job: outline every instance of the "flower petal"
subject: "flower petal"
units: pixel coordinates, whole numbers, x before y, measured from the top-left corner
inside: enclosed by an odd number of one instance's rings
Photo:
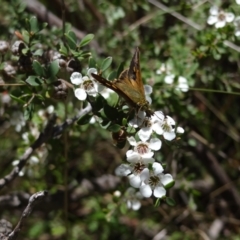
[[[155,187],[153,194],[155,197],[160,198],[161,198],[166,195],[166,190],[161,186],[157,186],[159,187]]]
[[[118,166],[115,170],[115,174],[118,176],[129,176],[127,175],[131,174],[131,172],[130,168],[128,164],[122,164]]]
[[[78,89],[75,89],[74,94],[75,92],[75,95],[78,99],[82,101],[86,99],[87,95],[84,89],[80,88],[76,88]]]
[[[210,26],[211,25],[215,24],[218,20],[219,19],[215,16],[209,16],[207,20],[207,22]]]
[[[142,182],[139,175],[136,175],[132,174],[127,178],[129,178],[129,182],[132,187],[139,188],[140,187]]]
[[[226,13],[226,21],[228,22],[232,22],[234,20],[235,16],[233,13]]]
[[[152,133],[152,128],[142,128],[138,133],[139,138],[143,141],[147,141],[150,137]]]
[[[164,81],[166,84],[172,84],[174,80],[175,76],[174,74],[170,74],[170,75],[165,76]]]
[[[83,82],[82,75],[81,73],[77,72],[73,72],[71,75],[70,80],[73,84],[78,85],[82,83]]]
[[[91,74],[93,73],[97,74],[97,69],[95,68],[89,68],[87,72],[87,74],[92,81],[94,79]]]
[[[161,178],[161,183],[165,186],[174,181],[172,175],[170,174],[162,174],[160,178]]]
[[[166,140],[171,141],[174,139],[175,139],[176,135],[175,132],[165,132],[164,131],[163,136]]]
[[[149,85],[144,85],[144,90],[146,95],[150,95],[152,92],[152,87]]]
[[[154,162],[152,165],[153,170],[155,175],[162,173],[164,170],[161,164],[157,162]]]
[[[142,185],[140,188],[140,192],[143,196],[147,198],[151,196],[152,194],[152,190],[150,186],[148,185]]]
[[[137,143],[134,137],[130,136],[132,137],[128,137],[127,139],[130,145],[132,146],[136,146],[137,144]]]
[[[162,143],[160,139],[157,138],[153,138],[150,140],[149,147],[150,148],[155,151],[159,150],[161,147]]]

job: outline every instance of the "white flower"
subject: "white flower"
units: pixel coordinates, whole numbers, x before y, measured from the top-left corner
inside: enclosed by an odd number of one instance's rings
[[[25,120],[22,112],[16,111],[14,112],[13,113],[10,120],[11,125],[14,125],[15,126],[15,130],[18,132],[20,132],[23,126],[24,127],[26,124],[26,120]]]
[[[236,0],[236,2],[239,6],[240,4],[240,0]]]
[[[163,174],[163,168],[160,163],[156,162],[152,164],[152,169],[150,170],[147,168],[144,169],[141,174],[142,186],[141,184],[140,190],[141,194],[145,197],[149,197],[153,194],[155,197],[160,198],[164,197],[166,195],[166,191],[164,187],[165,186],[169,184],[175,182],[170,174]]]
[[[134,137],[131,137],[127,138],[130,145],[135,147],[134,148],[133,150],[128,150],[126,153],[127,158],[130,158],[136,154],[140,155],[139,156],[139,157],[146,158],[150,158],[155,154],[151,151],[153,150],[156,151],[160,149],[162,144],[162,143],[159,139],[155,138],[153,138],[148,142],[144,141],[136,142],[135,138]]]
[[[156,74],[160,75],[163,74],[170,75],[172,71],[172,65],[168,63],[162,63],[159,69],[157,69]]]
[[[172,140],[176,137],[176,133],[174,132],[182,133],[184,132],[183,128],[179,127],[175,130],[175,123],[174,119],[169,116],[167,116],[165,117],[163,113],[160,111],[156,111],[153,116],[150,117],[152,118],[147,119],[143,125],[145,125],[144,127],[139,130],[138,134],[139,138],[143,141],[145,141],[150,138],[150,137],[153,131],[159,135],[163,135],[163,137],[167,140],[171,141]]]
[[[128,160],[129,164],[122,164],[115,169],[115,174],[119,176],[128,176],[130,184],[133,187],[138,188],[140,187],[142,182],[140,178],[140,175],[141,173],[147,166],[155,161],[156,160],[150,157],[148,158],[142,158],[139,154],[135,153],[137,154],[133,154],[127,158],[127,162]]]
[[[86,99],[87,98],[87,94],[91,96],[96,96],[98,92],[99,86],[94,80],[92,76],[91,77],[91,73],[97,73],[97,70],[94,68],[90,68],[89,70],[88,68],[87,76],[83,76],[82,78],[82,74],[77,72],[73,72],[70,78],[71,82],[76,85],[79,85],[79,88],[76,88],[74,92],[75,92],[75,96],[80,100],[82,101]]]
[[[177,80],[177,84],[175,89],[177,90],[181,90],[183,92],[187,92],[189,88],[187,79],[185,77],[181,76],[179,76]],[[164,79],[164,80],[166,84],[172,84],[174,81],[175,75],[173,74],[169,75],[167,75]]]
[[[110,94],[114,92],[114,91],[108,88],[105,87],[101,90],[99,87],[99,91],[101,94],[105,99],[109,98]]]
[[[153,103],[152,102],[152,100],[149,95],[152,93],[152,87],[149,85],[144,85],[145,96],[147,101],[148,101],[149,104]]]
[[[141,202],[139,200],[143,198],[143,197],[140,192],[135,189],[131,187],[127,189],[124,195],[124,200],[127,204],[127,206],[128,208],[133,210],[135,211],[139,210],[141,206]]]
[[[187,92],[189,89],[188,83],[186,78],[185,78],[181,76],[179,76],[178,79],[178,84],[176,88],[176,90],[181,90],[183,92]]]
[[[29,159],[29,166],[27,166],[23,167],[21,171],[19,171],[18,175],[21,176],[25,176],[23,175],[27,172],[28,175],[31,175],[32,174],[30,166],[31,166],[35,165],[39,163],[39,159],[35,156],[31,156]],[[14,160],[12,163],[12,165],[16,167],[21,162],[18,160]]]
[[[238,37],[240,36],[240,16],[236,17],[234,21],[235,31],[235,36]],[[240,3],[240,0],[239,1]]]
[[[235,16],[234,15],[233,13],[227,13],[222,10],[221,10],[216,6],[212,6],[209,11],[210,12],[210,16],[208,18],[207,23],[210,25],[215,25],[216,28],[221,28],[223,27],[228,23],[233,21]]]

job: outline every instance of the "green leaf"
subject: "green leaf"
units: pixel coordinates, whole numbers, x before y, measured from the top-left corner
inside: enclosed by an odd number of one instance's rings
[[[109,74],[108,79],[109,80],[113,80],[117,78],[117,71],[114,70],[114,71]]]
[[[164,188],[167,189],[171,188],[175,185],[175,181],[173,179],[173,181],[169,183],[166,185],[164,185]]]
[[[36,17],[31,17],[29,21],[30,25],[30,31],[34,33],[38,32],[39,31],[39,27],[38,22]]]
[[[90,56],[88,63],[89,68],[96,68],[96,61],[91,57]]]
[[[100,124],[102,128],[107,129],[108,127],[111,123],[111,121],[107,120],[103,120]]]
[[[68,34],[75,43],[76,44],[77,43],[77,39],[76,35],[74,31],[69,31]]]
[[[94,38],[94,34],[87,34],[81,41],[79,45],[79,48],[86,45]]]
[[[54,60],[53,63],[52,61],[48,67],[48,72],[50,76],[51,79],[55,79],[55,77],[58,72],[60,67],[59,66],[58,60]]]
[[[20,103],[25,104],[25,101],[24,101],[18,97],[11,94],[10,93],[10,97],[14,100]]]
[[[27,83],[32,86],[39,86],[43,84],[42,80],[37,76],[29,76],[26,80]]]
[[[107,129],[108,131],[115,132],[119,132],[121,128],[121,126],[117,124],[114,124],[110,125]]]
[[[84,125],[89,123],[91,118],[92,118],[92,115],[84,115],[84,116],[80,118],[77,122],[78,125]]]
[[[44,69],[41,65],[37,60],[34,60],[32,65],[35,72],[38,76],[44,76]]]
[[[115,120],[117,119],[119,114],[118,110],[114,107],[111,106],[107,104],[104,106],[104,112],[107,118],[111,120]]]
[[[33,104],[29,104],[25,109],[24,112],[24,116],[25,120],[27,120],[31,119],[34,112],[34,105]]]
[[[103,60],[101,67],[101,71],[104,72],[108,67],[109,69],[110,64],[111,66],[112,61],[112,57],[107,57],[107,58]]]
[[[104,97],[100,94],[98,94],[97,97],[94,97],[88,96],[88,100],[92,107],[92,110],[94,114],[95,114],[103,108],[106,103],[106,101]]]
[[[68,52],[67,48],[62,44],[61,43],[59,51],[62,55],[67,56]]]
[[[167,198],[165,199],[167,204],[170,206],[172,206],[172,207],[176,205],[176,202],[174,201],[175,200],[169,197],[165,197]]]
[[[23,38],[23,41],[27,44],[29,44],[29,38],[30,40],[29,33],[25,30],[23,30],[22,34]]]
[[[33,51],[33,55],[36,56],[42,56],[43,54],[43,49],[37,49],[34,53]]]
[[[65,35],[67,42],[67,43],[70,48],[70,49],[75,50],[76,50],[77,46],[76,42],[69,33],[67,34],[65,34]]]
[[[119,66],[117,72],[117,77],[119,77],[119,76],[122,72],[124,69],[124,62],[122,62]]]

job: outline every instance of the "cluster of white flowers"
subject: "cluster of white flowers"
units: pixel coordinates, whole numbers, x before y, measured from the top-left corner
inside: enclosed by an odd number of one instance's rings
[[[161,140],[151,136],[155,133],[159,135],[162,135],[164,139],[171,141],[176,137],[176,133],[182,133],[184,132],[183,128],[179,127],[175,128],[175,121],[169,116],[165,116],[161,111],[157,111],[150,118],[146,118],[144,112],[140,112],[135,118],[131,120],[129,124],[135,127],[141,127],[137,134],[140,140],[137,142],[135,138],[131,137],[127,138],[129,143],[132,147],[132,149],[126,152],[126,158],[128,162],[127,164],[122,164],[116,168],[115,174],[119,176],[128,176],[131,187],[138,188],[140,192],[143,197],[151,197],[153,193],[153,195],[158,198],[163,198],[166,194],[166,188],[173,185],[174,183],[173,177],[169,174],[164,174],[163,172],[164,170],[162,165],[153,158],[154,152],[160,150],[162,144]]]
[[[171,64],[167,63],[162,63],[160,67],[156,72],[156,74],[160,75],[164,74],[165,75],[164,80],[165,83],[168,84],[173,84],[176,77],[175,73],[174,75],[173,73],[173,69]],[[183,92],[187,92],[189,89],[189,87],[188,82],[186,78],[182,76],[178,76],[176,85],[177,84],[175,88],[177,90],[179,90]]]
[[[155,138],[155,134],[161,135],[166,140],[170,141],[176,138],[176,133],[182,133],[184,132],[183,128],[179,127],[176,128],[174,119],[169,116],[165,116],[161,111],[157,111],[150,117],[143,111],[139,111],[133,119],[129,121],[129,126],[136,128],[139,130],[136,135],[136,138],[132,136],[127,138],[128,141],[132,148],[126,152],[126,158],[128,163],[119,165],[115,171],[116,175],[121,176],[127,176],[130,184],[132,188],[129,188],[124,195],[128,207],[137,210],[141,207],[140,199],[144,197],[148,198],[153,195],[157,198],[162,198],[166,196],[166,189],[174,185],[174,181],[171,174],[165,174],[162,165],[154,159],[154,151],[161,150],[162,142],[159,138]],[[91,73],[96,72],[96,69],[90,68],[87,73],[88,76],[82,77],[81,73],[74,72],[71,77],[71,82],[79,86],[79,88],[75,89],[75,96],[80,100],[86,100],[87,95],[96,96],[98,92],[102,93],[101,85],[99,84],[92,78]],[[144,88],[147,101],[151,104],[151,99],[149,96],[152,92],[152,87],[146,84]],[[184,90],[188,89],[187,83],[183,86]],[[182,86],[178,86],[182,91]],[[135,139],[140,139],[140,141]]]
[[[72,84],[79,86],[74,91],[76,97],[80,100],[82,101],[86,100],[87,96],[87,95],[95,97],[99,92],[104,98],[108,98],[112,90],[106,88],[102,85],[97,83],[94,79],[91,74],[93,73],[97,74],[97,69],[93,68],[89,68],[86,76],[82,76],[82,74],[78,72],[73,72],[70,78]]]
[[[209,11],[210,14],[207,20],[207,22],[209,25],[213,25],[217,28],[221,28],[225,27],[227,23],[229,23],[233,22],[233,24],[235,28],[235,35],[236,37],[240,36],[240,16],[239,16],[235,18],[235,15],[231,12],[227,12],[214,5],[214,6],[211,7]],[[236,4],[240,4],[240,0],[236,0]]]

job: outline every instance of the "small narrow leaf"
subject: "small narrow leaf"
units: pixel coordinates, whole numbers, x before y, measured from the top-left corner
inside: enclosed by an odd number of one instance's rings
[[[48,72],[50,76],[50,78],[55,78],[55,77],[58,72],[60,67],[59,66],[58,60],[54,60],[53,63],[52,61],[48,67]]]
[[[121,74],[124,69],[124,62],[122,62],[119,66],[117,72],[117,77]]]
[[[89,34],[85,36],[81,41],[79,45],[79,47],[85,46],[86,45],[94,38],[94,34]]]
[[[36,17],[32,17],[32,19],[31,17],[29,21],[30,25],[30,31],[34,33],[38,32],[39,30],[38,22]]]
[[[34,60],[32,65],[35,72],[38,76],[43,76],[44,74],[44,69],[41,65],[37,60]]]
[[[111,66],[112,61],[112,57],[107,57],[107,58],[103,60],[101,67],[101,71],[104,72],[108,67],[109,69],[110,64]]]
[[[170,206],[175,206],[176,205],[176,201],[175,203],[174,199],[167,197],[166,196],[166,200],[165,198],[167,204]]]
[[[18,97],[14,96],[15,95],[10,94],[10,97],[16,101],[23,104],[26,102],[24,101]]]
[[[110,73],[108,77],[108,80],[113,80],[117,78],[117,73],[118,72],[114,71]]]
[[[36,76],[29,76],[26,80],[27,83],[32,86],[39,86],[43,84],[41,83],[43,83],[41,79]]]
[[[75,50],[77,46],[75,41],[70,35],[66,34],[65,35],[67,42],[67,43],[70,48],[70,49]]]
[[[90,56],[88,64],[89,68],[96,68],[96,61],[91,57]]]
[[[78,125],[84,125],[89,123],[91,118],[92,118],[92,115],[84,115],[84,116],[80,118],[77,122]]]
[[[121,126],[117,124],[112,124],[114,125],[110,125],[107,129],[108,131],[115,132],[119,132],[121,128]]]

